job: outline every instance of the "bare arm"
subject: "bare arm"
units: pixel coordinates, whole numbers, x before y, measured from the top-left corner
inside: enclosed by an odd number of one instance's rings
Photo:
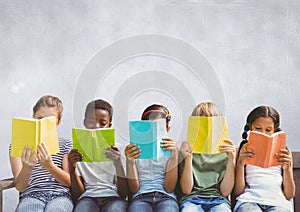
[[[235,170],[235,151],[236,153],[235,147],[232,141],[228,140],[226,140],[228,144],[220,145],[220,152],[223,152],[227,154],[228,161],[224,177],[220,185],[220,189],[221,193],[224,197],[228,197],[231,193],[234,186]]]
[[[281,150],[278,154],[277,152],[278,161],[283,163],[282,167],[283,169],[283,192],[285,196],[286,199],[289,200],[295,196],[295,183],[293,177],[293,167],[292,154],[289,150],[285,149],[281,149]]]
[[[171,138],[165,138],[163,143],[162,144],[164,150],[171,150],[172,152],[172,154],[167,163],[166,172],[164,183],[164,187],[167,192],[170,193],[174,191],[175,190],[178,178],[178,150],[175,141]]]
[[[128,184],[130,192],[134,194],[135,193],[139,190],[140,185],[139,185],[137,168],[136,165],[135,159],[140,156],[141,149],[140,151],[139,147],[134,144],[128,144],[130,145],[126,146],[125,152],[126,158],[126,167]]]
[[[10,156],[10,163],[12,171],[14,177],[14,181],[16,189],[20,192],[22,192],[28,187],[33,168],[35,167],[36,161],[36,150],[32,156],[31,155],[32,147],[29,147],[25,146],[23,150],[22,157],[14,157]]]
[[[121,159],[121,155],[119,149],[116,147],[110,147],[106,149],[110,151],[106,152],[105,153],[107,158],[109,158],[113,160],[113,163],[115,167],[117,178],[117,186],[118,192],[120,196],[124,197],[128,195],[128,184],[127,180]]]
[[[37,157],[40,164],[42,166],[61,184],[67,187],[70,187],[71,183],[71,181],[69,171],[67,154],[64,154],[62,164],[63,162],[63,169],[61,169],[54,164],[46,146],[43,142],[42,144],[39,145],[37,151]]]
[[[247,144],[244,144],[241,149],[239,155],[237,159],[236,166],[235,178],[235,182],[234,191],[236,196],[238,196],[243,193],[246,186],[245,179],[245,167],[244,160],[253,156],[254,156],[254,152],[252,150],[248,149],[247,148]]]
[[[192,149],[188,142],[184,141],[183,141],[181,145],[180,150],[184,158],[184,166],[182,174],[180,178],[180,184],[182,191],[184,194],[188,194],[192,191],[194,183],[193,177],[192,166]]]
[[[79,150],[72,149],[68,155],[69,169],[71,182],[71,186],[70,187],[72,191],[73,198],[77,200],[80,196],[85,190],[85,188],[82,182],[82,177],[79,176],[76,172],[76,163],[80,161],[82,161],[82,155],[77,151]]]

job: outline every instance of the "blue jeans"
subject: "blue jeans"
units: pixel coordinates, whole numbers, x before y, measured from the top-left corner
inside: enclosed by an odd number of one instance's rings
[[[79,201],[75,207],[74,212],[83,212],[90,211],[95,212],[93,211],[110,212],[126,212],[128,206],[126,201],[123,198],[119,197],[83,197],[83,198],[79,200]]]
[[[249,202],[244,202],[246,203],[242,203],[235,211],[240,212],[246,212],[250,211],[257,212],[289,212],[289,210],[281,207],[275,206],[262,205],[260,204]]]
[[[163,211],[172,212],[178,212],[179,210],[178,204],[176,200],[170,196],[166,194],[158,192],[150,192],[152,193],[141,194],[135,197],[132,201],[129,207],[128,212],[151,212],[149,211],[158,212],[165,212]]]
[[[220,197],[212,198],[202,198],[195,196],[192,197],[183,201],[180,205],[180,210],[183,212],[215,212],[219,211],[226,212],[226,211],[231,212],[231,208],[229,204],[225,199]]]
[[[73,204],[71,199],[69,195],[65,193],[47,191],[49,192],[34,192],[22,197],[16,209],[16,212],[29,212],[27,211],[34,212],[71,212],[73,208]]]

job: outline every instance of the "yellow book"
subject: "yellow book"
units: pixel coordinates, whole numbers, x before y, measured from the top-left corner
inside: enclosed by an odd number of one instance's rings
[[[188,141],[192,148],[192,153],[205,154],[215,154],[220,153],[219,146],[221,144],[227,143],[223,140],[229,138],[226,120],[224,116],[215,116],[211,117],[201,116],[189,116],[188,127],[187,141]]]
[[[12,156],[21,157],[25,145],[30,146],[33,148],[32,152],[37,149],[37,146],[43,142],[47,147],[50,154],[54,154],[59,153],[59,148],[57,132],[56,125],[56,118],[54,116],[48,117],[39,120],[36,119],[12,118],[12,140],[11,151],[10,155]]]

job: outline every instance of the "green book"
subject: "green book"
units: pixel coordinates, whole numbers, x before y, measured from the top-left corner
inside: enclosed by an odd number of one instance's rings
[[[90,129],[79,129],[73,128],[72,131],[73,144],[73,148],[78,150],[83,156],[83,162],[97,162],[112,161],[109,159],[105,157],[107,156],[103,153],[108,150],[106,148],[111,146],[115,146],[115,133],[114,129],[110,128]]]

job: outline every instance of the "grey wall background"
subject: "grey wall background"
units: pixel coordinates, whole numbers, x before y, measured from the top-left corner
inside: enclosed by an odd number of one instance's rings
[[[61,136],[71,138],[71,127],[82,127],[81,122],[85,105],[92,99],[100,97],[112,102],[115,107],[114,125],[117,131],[119,147],[123,148],[127,143],[127,121],[133,119],[139,119],[141,112],[147,105],[157,102],[168,106],[173,116],[171,136],[175,138],[179,145],[186,135],[186,120],[196,103],[209,100],[215,101],[222,109],[227,118],[231,139],[238,145],[247,114],[256,106],[265,104],[274,106],[281,113],[282,129],[288,132],[288,146],[295,151],[300,151],[298,126],[300,117],[299,109],[300,99],[299,90],[300,68],[300,2],[296,0],[286,1],[221,1],[183,0],[148,1],[9,1],[1,0],[0,5],[0,91],[1,100],[0,115],[1,154],[2,158],[0,178],[11,177],[8,156],[11,128],[11,118],[15,116],[26,117],[31,116],[32,107],[39,97],[45,94],[58,95],[63,101],[65,109],[62,123],[58,130]],[[12,189],[4,193],[4,211],[13,211],[17,203],[18,193]]]

